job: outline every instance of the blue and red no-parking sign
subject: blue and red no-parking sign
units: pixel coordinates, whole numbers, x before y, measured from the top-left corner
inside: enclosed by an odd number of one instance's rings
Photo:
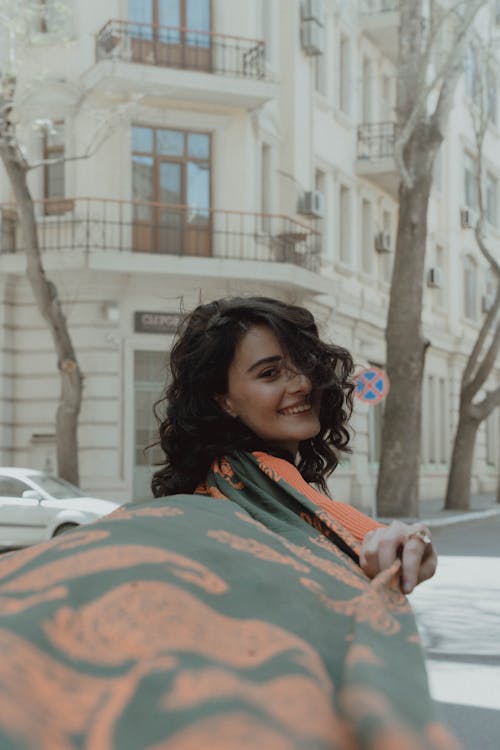
[[[385,372],[375,367],[370,367],[362,370],[355,376],[355,394],[358,399],[366,403],[373,404],[377,404],[386,397],[389,390],[389,379]]]

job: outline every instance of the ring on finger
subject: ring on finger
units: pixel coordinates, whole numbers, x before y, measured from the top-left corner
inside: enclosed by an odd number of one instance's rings
[[[427,545],[432,543],[431,533],[427,530],[422,528],[411,532],[407,535],[408,540],[413,538],[418,539]]]

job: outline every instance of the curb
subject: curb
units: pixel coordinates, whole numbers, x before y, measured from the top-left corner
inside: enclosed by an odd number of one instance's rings
[[[448,516],[436,516],[428,518],[402,518],[398,519],[392,518],[377,517],[376,520],[389,525],[393,520],[400,520],[408,524],[421,523],[431,527],[441,527],[471,521],[479,520],[500,515],[500,506],[478,511],[468,511],[458,514],[451,514]]]

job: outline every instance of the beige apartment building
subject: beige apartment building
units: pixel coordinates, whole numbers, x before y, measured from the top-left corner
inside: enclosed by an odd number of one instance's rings
[[[40,16],[31,19],[30,45],[21,47],[11,34],[2,34],[2,62],[14,59],[19,71],[18,126],[30,160],[66,156],[67,161],[33,170],[30,175],[45,269],[59,290],[85,381],[79,432],[81,485],[92,494],[127,500],[146,495],[155,451],[143,452],[155,433],[151,408],[164,386],[168,353],[180,310],[190,310],[198,301],[231,294],[265,294],[304,304],[316,314],[325,336],[351,349],[357,364],[385,366],[384,332],[398,213],[398,178],[393,155],[395,87],[399,13],[397,0],[70,0],[62,17],[57,3],[44,0]],[[472,176],[474,145],[469,115],[471,84],[466,74],[459,85],[447,136],[438,159],[430,208],[423,326],[430,341],[425,374],[421,478],[421,500],[443,496],[456,420],[460,375],[494,288],[470,228],[477,199]],[[0,464],[56,469],[53,427],[59,387],[54,350],[26,279],[22,237],[7,180],[0,171]],[[353,453],[335,474],[330,483],[335,496],[369,510],[377,471],[382,408],[355,405]],[[500,240],[500,115],[495,69],[487,147],[487,208],[490,240],[497,253]],[[494,492],[500,467],[500,410],[478,432],[472,492]],[[500,381],[500,362],[490,380],[492,387]]]

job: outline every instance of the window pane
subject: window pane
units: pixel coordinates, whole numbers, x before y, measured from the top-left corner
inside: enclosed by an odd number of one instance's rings
[[[187,163],[187,202],[190,209],[188,213],[188,219],[189,223],[204,223],[209,219],[210,196],[210,171],[208,165],[190,162]]]
[[[181,27],[181,0],[159,0],[158,5],[159,24],[168,26]],[[144,0],[138,0],[143,3],[144,3]]]
[[[139,126],[132,126],[132,150],[135,151],[145,153],[152,153],[154,141],[153,138],[153,129]]]
[[[157,130],[157,153],[162,155],[175,156],[182,156],[184,152],[184,134],[182,131],[164,130]]]
[[[130,27],[130,34],[136,38],[151,39],[152,37],[153,11],[152,2],[146,2],[143,0],[129,0],[128,9],[128,17],[130,22],[138,22]]]
[[[210,31],[210,0],[186,0],[186,25],[187,29],[208,32]],[[203,47],[210,47],[210,35],[207,33],[195,34],[197,33],[188,33],[186,36],[187,43],[192,46]]]
[[[144,156],[133,155],[132,160],[132,192],[134,200],[146,201],[149,202],[153,200],[153,158]],[[134,219],[141,220],[150,221],[152,216],[150,206],[136,205],[134,208]]]
[[[188,136],[188,153],[191,157],[203,159],[208,159],[210,155],[210,136],[205,134],[190,133]]]
[[[159,179],[160,179],[159,192],[159,202],[177,205],[181,204],[182,200],[182,186],[181,165],[174,163],[164,162],[160,164]]]
[[[48,165],[46,174],[47,176],[47,196],[46,194],[47,199],[64,197],[65,193],[64,180],[64,163]]]
[[[163,385],[165,369],[165,352],[137,351],[134,353],[135,389],[135,451],[136,465],[150,465],[162,458],[162,451],[158,448],[151,449],[144,452],[145,448],[157,439],[157,427],[153,412],[153,405],[160,397],[163,390]]]

